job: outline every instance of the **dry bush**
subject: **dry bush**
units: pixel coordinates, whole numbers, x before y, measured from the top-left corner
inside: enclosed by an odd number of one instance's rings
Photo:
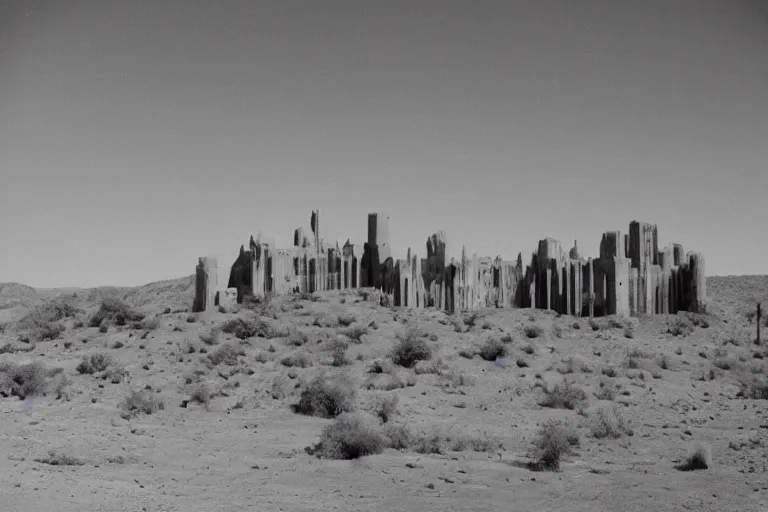
[[[541,427],[532,443],[528,456],[534,460],[528,465],[531,469],[540,471],[545,470],[555,471],[559,470],[562,456],[567,455],[572,453],[572,446],[578,443],[578,436],[558,422],[553,420],[549,420]]]
[[[54,450],[50,450],[46,456],[41,458],[35,458],[34,461],[40,463],[56,466],[77,466],[84,465],[85,462],[75,457],[60,453]]]
[[[590,318],[588,322],[589,327],[594,331],[599,331],[603,329],[604,325],[593,318]]]
[[[487,361],[494,361],[498,358],[505,357],[507,354],[507,348],[501,341],[494,338],[489,338],[481,348],[479,352],[481,358]]]
[[[155,330],[159,327],[160,323],[159,317],[154,317],[150,318],[146,318],[140,322],[140,328],[146,331],[151,331]]]
[[[390,361],[386,360],[376,359],[371,364],[368,370],[368,373],[373,373],[377,374],[384,373],[390,374],[394,373],[395,369],[394,364]]]
[[[629,339],[633,339],[635,335],[634,334],[634,330],[630,327],[626,327],[624,330],[624,337]]]
[[[144,315],[134,310],[119,299],[112,298],[108,298],[103,300],[99,310],[93,315],[89,321],[89,327],[99,327],[103,325],[108,326],[114,324],[122,326],[130,322],[137,322],[144,319]]]
[[[238,361],[238,356],[242,356],[245,355],[245,351],[241,347],[237,347],[228,343],[220,346],[214,351],[206,356],[214,366],[223,363],[230,366],[236,365]]]
[[[359,413],[350,413],[346,412],[341,414],[329,425],[324,428],[321,434],[319,442],[313,447],[307,448],[307,452],[320,458],[352,460],[364,456],[381,453],[388,446],[389,441],[380,428],[372,419]]]
[[[465,374],[463,371],[453,370],[446,373],[442,373],[441,376],[450,381],[451,385],[455,387],[469,386],[473,386],[475,383],[475,379],[473,376]]]
[[[219,339],[221,331],[219,328],[212,328],[209,332],[200,334],[199,337],[200,340],[207,345],[216,345],[219,343]]]
[[[601,380],[599,384],[600,391],[596,392],[594,396],[600,400],[614,401],[616,393],[616,389],[613,383]]]
[[[110,356],[103,353],[95,353],[88,356],[84,356],[76,368],[77,372],[81,374],[92,374],[104,371],[114,362]]]
[[[396,364],[407,368],[411,368],[419,361],[429,360],[432,357],[431,350],[425,340],[416,336],[414,332],[408,330],[405,335],[398,336],[399,341],[395,346],[391,355],[392,360]]]
[[[63,372],[60,368],[48,369],[43,363],[37,362],[33,362],[20,365],[12,362],[2,362],[0,365],[0,396],[16,396],[22,400],[29,396],[43,395],[47,392],[49,385],[49,379]]]
[[[522,348],[523,352],[524,352],[529,355],[534,355],[536,350],[534,346],[532,344],[528,344],[523,347]]]
[[[337,316],[337,320],[339,325],[346,326],[344,327],[349,326],[355,322],[356,322],[356,318],[354,315],[350,314],[342,314]]]
[[[500,339],[503,343],[509,343],[513,342],[513,338],[511,334],[509,333],[504,333]]]
[[[391,395],[377,397],[373,407],[373,412],[383,423],[387,423],[394,414],[396,412],[399,398],[396,394],[389,394]]]
[[[704,470],[712,467],[712,458],[710,446],[704,443],[699,443],[686,458],[684,462],[676,466],[676,469],[683,471]]]
[[[287,356],[281,359],[280,363],[284,366],[289,367],[307,368],[312,366],[312,362],[306,353],[300,352],[300,353]]]
[[[363,386],[365,389],[372,390],[389,391],[414,386],[416,383],[415,375],[410,374],[397,373],[391,374],[384,373],[371,375],[366,381]]]
[[[580,358],[575,356],[571,356],[562,361],[562,366],[557,367],[557,371],[562,374],[570,374],[578,372],[587,373],[592,373],[592,369],[587,362]]]
[[[765,376],[753,375],[754,376],[741,378],[740,386],[740,390],[737,395],[738,396],[749,399],[757,399],[768,400],[768,377]]]
[[[290,334],[284,326],[277,325],[273,322],[265,319],[248,320],[238,317],[229,320],[220,326],[221,330],[226,333],[231,334],[240,339],[246,339],[256,336],[268,339],[282,337],[286,337]]]
[[[301,393],[298,403],[293,406],[293,411],[300,414],[323,417],[335,417],[345,412],[351,412],[354,408],[356,396],[356,387],[346,378],[332,378],[325,375],[317,375]]]
[[[345,335],[351,340],[360,344],[362,336],[369,334],[368,333],[368,328],[361,324],[355,324],[339,330],[339,333]]]
[[[459,350],[458,354],[462,357],[468,359],[472,360],[477,353],[474,351],[466,348],[464,349]]]
[[[439,359],[428,361],[420,361],[416,363],[413,368],[416,375],[429,374],[441,375],[444,370],[445,370],[446,366],[441,358],[437,358]]]
[[[543,386],[544,397],[538,404],[544,407],[574,410],[587,400],[587,395],[582,389],[570,383],[565,378],[561,384],[557,384],[553,387]]]
[[[532,339],[542,337],[544,333],[543,329],[537,325],[528,325],[524,327],[524,333],[527,338]]]
[[[463,318],[463,323],[470,328],[475,326],[479,315],[477,312],[473,312]]]
[[[26,315],[19,320],[17,324],[19,329],[25,332],[23,339],[31,341],[43,341],[57,339],[66,329],[61,320],[68,318],[73,318],[82,313],[82,310],[62,301],[58,300],[53,302],[36,307]]]
[[[140,413],[149,415],[164,409],[164,403],[162,399],[149,391],[145,390],[133,390],[124,400],[121,404],[121,408],[123,408],[127,416],[134,416]]]
[[[433,429],[432,432],[411,436],[410,448],[417,453],[428,454],[442,454],[448,451],[453,451],[460,452],[469,450],[479,452],[485,452],[490,451],[497,447],[497,443],[485,436],[480,437],[464,434],[456,436],[446,435],[439,429]]]
[[[669,321],[667,328],[667,333],[676,336],[680,336],[685,337],[689,335],[693,332],[693,324],[686,318],[682,316],[677,316]]]
[[[351,361],[347,358],[346,352],[348,349],[349,345],[342,341],[337,340],[331,344],[332,358],[331,366],[339,367],[349,365]]]
[[[189,394],[190,396],[190,401],[204,405],[207,407],[212,399],[218,394],[213,391],[208,383],[199,382],[192,388]]]
[[[324,314],[319,316],[315,317],[313,324],[318,327],[331,328],[338,327],[338,317],[333,315],[328,314]]]
[[[598,409],[596,414],[592,421],[591,430],[593,437],[600,439],[608,438],[613,439],[617,439],[625,435],[631,436],[634,434],[628,423],[624,419],[620,412],[619,408],[614,405],[613,407],[606,407]]]
[[[308,336],[303,332],[297,329],[290,328],[288,338],[287,336],[287,341],[289,345],[298,346],[296,347],[305,345],[308,341]]]

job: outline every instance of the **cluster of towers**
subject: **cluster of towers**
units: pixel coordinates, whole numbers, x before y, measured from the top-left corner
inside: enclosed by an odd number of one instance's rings
[[[550,238],[542,239],[527,266],[520,253],[515,261],[506,261],[500,255],[494,258],[469,256],[463,247],[460,259],[448,258],[450,248],[445,233],[439,230],[426,241],[426,258],[420,258],[408,248],[406,259],[392,259],[389,238],[389,216],[372,212],[368,217],[368,239],[361,249],[347,241],[343,247],[327,245],[320,235],[320,211],[313,211],[310,218],[311,235],[302,228],[295,229],[293,248],[276,249],[273,241],[258,236],[249,240],[248,249],[241,245],[239,256],[232,266],[225,296],[240,302],[248,295],[259,296],[371,287],[381,291],[393,306],[413,308],[436,307],[449,311],[516,307],[546,309],[576,316],[590,316],[676,313],[681,310],[704,313],[706,293],[704,258],[700,253],[685,254],[681,245],[675,244],[659,250],[656,225],[633,221],[624,237],[618,230],[603,233],[598,258],[582,258],[576,245],[566,252],[558,241]],[[194,311],[203,311],[219,304],[221,297],[217,281],[217,265],[214,258],[200,258],[197,268]]]

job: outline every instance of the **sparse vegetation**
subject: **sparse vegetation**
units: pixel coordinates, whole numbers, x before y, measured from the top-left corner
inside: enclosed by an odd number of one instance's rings
[[[712,466],[712,462],[711,449],[709,445],[702,443],[698,444],[686,458],[684,462],[675,467],[682,471],[705,470]]]
[[[356,388],[350,381],[340,378],[331,378],[325,375],[317,375],[301,393],[298,403],[293,406],[294,411],[300,414],[324,417],[336,417],[342,413],[354,410],[356,395]]]
[[[201,333],[199,336],[200,340],[207,345],[218,345],[219,341],[221,330],[217,328],[214,328],[209,331],[205,333]]]
[[[392,394],[391,395],[381,396],[377,398],[374,404],[374,413],[383,423],[387,423],[395,412],[396,412],[399,399],[398,395]]]
[[[427,360],[431,359],[431,350],[424,339],[416,336],[415,333],[409,330],[404,336],[399,337],[399,341],[395,346],[392,353],[392,359],[395,364],[408,368],[412,367],[419,361]]]
[[[88,356],[84,356],[76,368],[77,372],[81,374],[92,374],[104,371],[114,362],[110,356],[103,353],[95,353]]]
[[[147,390],[133,390],[124,400],[121,405],[127,416],[134,416],[140,413],[148,415],[164,409],[164,401],[154,394]]]
[[[564,427],[559,422],[552,420],[548,420],[541,428],[533,441],[529,456],[534,461],[528,466],[534,470],[547,470],[556,471],[560,469],[561,458],[565,455],[572,453],[572,445],[578,444],[578,436]]]
[[[84,465],[84,461],[75,457],[58,452],[54,450],[50,450],[47,455],[47,456],[39,458],[35,458],[34,461],[40,463],[56,466],[77,466]]]
[[[47,392],[50,379],[63,371],[59,368],[49,369],[41,362],[32,362],[24,364],[18,364],[11,362],[0,362],[0,396],[15,396],[22,400],[30,396],[43,395]]]
[[[524,333],[527,338],[532,339],[542,337],[544,333],[543,329],[537,325],[526,325],[524,328]]]
[[[339,415],[332,424],[326,426],[321,433],[320,440],[314,447],[307,448],[307,452],[320,458],[339,459],[355,459],[363,456],[381,453],[388,444],[388,440],[383,434],[379,426],[370,419],[359,413],[345,413]]]
[[[598,409],[596,414],[593,418],[591,428],[592,436],[598,439],[605,439],[603,438],[616,439],[620,438],[625,435],[632,436],[633,432],[621,414],[619,409],[615,405],[612,407],[605,407]]]
[[[587,400],[587,396],[583,389],[570,383],[567,379],[563,379],[562,383],[558,384],[551,388],[547,386],[543,387],[544,397],[538,404],[544,407],[566,409],[572,410],[578,408],[581,404]]]
[[[89,323],[89,327],[99,327],[103,325],[107,326],[114,324],[121,326],[125,325],[129,322],[137,322],[144,319],[144,315],[134,310],[120,300],[115,298],[107,298],[102,301],[99,311],[90,318]]]
[[[219,346],[216,350],[209,354],[207,356],[211,363],[215,365],[224,364],[232,366],[237,364],[239,356],[245,355],[244,351],[241,347],[237,347],[231,344],[227,343]]]
[[[366,326],[359,324],[354,324],[340,330],[340,334],[347,336],[351,340],[360,344],[362,336],[368,334],[368,329]]]
[[[494,338],[489,338],[482,347],[479,352],[480,357],[487,361],[494,361],[507,355],[507,347],[500,341]]]

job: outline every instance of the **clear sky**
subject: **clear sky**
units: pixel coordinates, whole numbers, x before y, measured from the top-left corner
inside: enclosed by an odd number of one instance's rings
[[[282,246],[291,246],[293,229],[308,224],[311,209],[321,210],[321,235],[330,240],[364,242],[369,211],[389,212],[393,257],[403,257],[409,245],[424,256],[427,235],[444,229],[457,257],[463,244],[480,255],[528,258],[538,240],[550,235],[569,247],[576,238],[583,255],[596,257],[602,231],[626,230],[634,218],[658,224],[661,246],[673,241],[706,254],[708,275],[768,274],[768,8],[763,1],[614,0],[466,1],[339,1],[0,0],[0,281],[17,281],[37,287],[135,285],[192,274],[199,255],[217,255],[222,280],[247,237],[262,230]]]

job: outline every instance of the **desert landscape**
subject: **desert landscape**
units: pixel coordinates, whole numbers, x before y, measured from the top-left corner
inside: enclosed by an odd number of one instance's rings
[[[241,303],[192,314],[196,279],[192,276],[134,288],[36,289],[13,283],[0,284],[0,451],[0,502],[7,511],[170,510],[201,511],[245,510],[651,510],[758,511],[768,508],[768,369],[766,344],[756,345],[755,299],[768,295],[768,276],[708,277],[707,313],[583,318],[532,309],[485,309],[469,312],[381,307],[378,292],[371,288],[248,298]]]

